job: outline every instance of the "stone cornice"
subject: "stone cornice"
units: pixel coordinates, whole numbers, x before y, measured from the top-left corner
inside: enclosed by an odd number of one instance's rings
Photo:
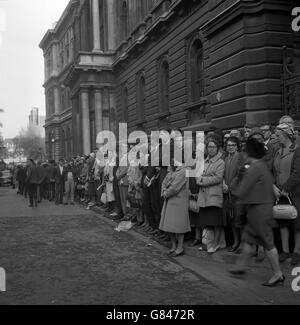
[[[261,11],[265,10],[284,11],[289,11],[286,2],[282,1],[282,3],[272,0],[267,0],[259,2],[252,1],[246,0],[236,0],[232,5],[228,7],[219,14],[214,17],[198,29],[204,32],[207,36],[211,35],[216,32],[231,21],[241,15],[250,14],[256,14]]]
[[[78,0],[71,0],[68,4],[60,18],[53,29],[49,29],[41,41],[39,45],[40,49],[46,50],[50,46],[52,42],[54,37],[59,33],[60,29],[65,22],[69,23],[69,15],[71,11],[71,9],[80,3],[80,1]]]

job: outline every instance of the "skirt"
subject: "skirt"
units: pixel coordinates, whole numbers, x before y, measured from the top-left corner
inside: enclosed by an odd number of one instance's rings
[[[274,248],[275,246],[274,242],[273,229],[274,222],[272,209],[274,205],[270,204],[256,204],[254,205],[249,205],[245,206],[246,214],[246,223],[243,230],[242,235],[242,241],[250,244],[263,246],[268,251]]]
[[[198,225],[201,227],[221,227],[226,226],[226,222],[225,222],[222,208],[212,206],[204,208],[200,208],[199,213],[199,218]]]

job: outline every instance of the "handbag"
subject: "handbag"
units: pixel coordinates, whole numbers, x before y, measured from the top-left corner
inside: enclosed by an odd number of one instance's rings
[[[100,199],[103,204],[106,204],[107,202],[107,195],[104,191],[104,193],[102,193],[101,198],[102,199]]]
[[[289,204],[278,204],[279,200],[277,200],[274,207],[273,208],[273,215],[275,219],[292,220],[296,219],[298,215],[297,209],[296,208],[292,203],[289,197],[289,195],[287,198],[289,202]]]
[[[190,199],[189,202],[189,210],[195,213],[199,213],[200,208],[199,207],[196,200]]]

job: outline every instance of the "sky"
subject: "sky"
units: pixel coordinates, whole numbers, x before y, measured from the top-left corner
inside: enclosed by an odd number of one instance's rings
[[[69,1],[70,0],[0,0],[0,106],[5,112],[0,114],[0,122],[4,126],[0,130],[4,138],[12,138],[18,135],[21,128],[26,128],[28,124],[28,118],[31,108],[38,107],[41,115],[45,115],[45,101],[43,84],[44,80],[44,66],[43,53],[39,46],[40,42],[48,29],[51,29],[54,23],[58,21]]]

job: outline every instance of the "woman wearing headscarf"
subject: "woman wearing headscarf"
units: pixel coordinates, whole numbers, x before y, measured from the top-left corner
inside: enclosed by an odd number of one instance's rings
[[[159,228],[160,230],[169,234],[172,245],[169,255],[173,257],[176,257],[184,254],[183,241],[184,243],[184,234],[191,231],[189,217],[189,190],[188,179],[186,176],[186,168],[182,166],[177,168],[172,158],[170,169],[162,184],[161,194],[164,201]]]
[[[265,286],[273,287],[284,283],[285,278],[280,268],[279,263],[278,253],[274,243],[273,232],[272,228],[274,224],[273,213],[274,194],[273,193],[273,180],[272,175],[269,170],[263,159],[266,152],[263,143],[258,142],[256,139],[250,138],[246,143],[247,168],[245,168],[244,174],[239,177],[239,181],[233,190],[233,194],[245,206],[245,223],[242,235],[242,244],[243,254],[238,263],[238,267],[229,271],[235,275],[245,274],[248,260],[253,256],[252,245],[259,245],[263,246],[272,268],[273,275],[269,281],[262,284]]]
[[[198,199],[197,203],[200,209],[199,212],[199,218],[198,225],[213,231],[214,237],[213,241],[208,245],[207,249],[208,253],[214,253],[223,246],[224,236],[224,227],[226,224],[223,215],[223,181],[225,164],[222,158],[222,152],[220,151],[221,143],[214,138],[210,138],[207,143],[206,147],[208,156],[205,160],[204,171],[201,177],[197,178],[197,183],[200,189],[198,195]]]
[[[282,251],[280,255],[280,262],[284,262],[288,258],[290,254],[289,239],[289,235],[293,235],[295,245],[293,254],[291,264],[295,266],[300,262],[300,149],[294,142],[294,133],[292,127],[287,124],[280,124],[275,131],[280,144],[280,148],[275,155],[274,159],[273,170],[275,181],[274,189],[277,199],[279,199],[279,203],[288,203],[288,197],[290,197],[298,212],[298,217],[294,220],[278,220],[281,235]],[[292,228],[292,234],[289,234],[289,228]]]

